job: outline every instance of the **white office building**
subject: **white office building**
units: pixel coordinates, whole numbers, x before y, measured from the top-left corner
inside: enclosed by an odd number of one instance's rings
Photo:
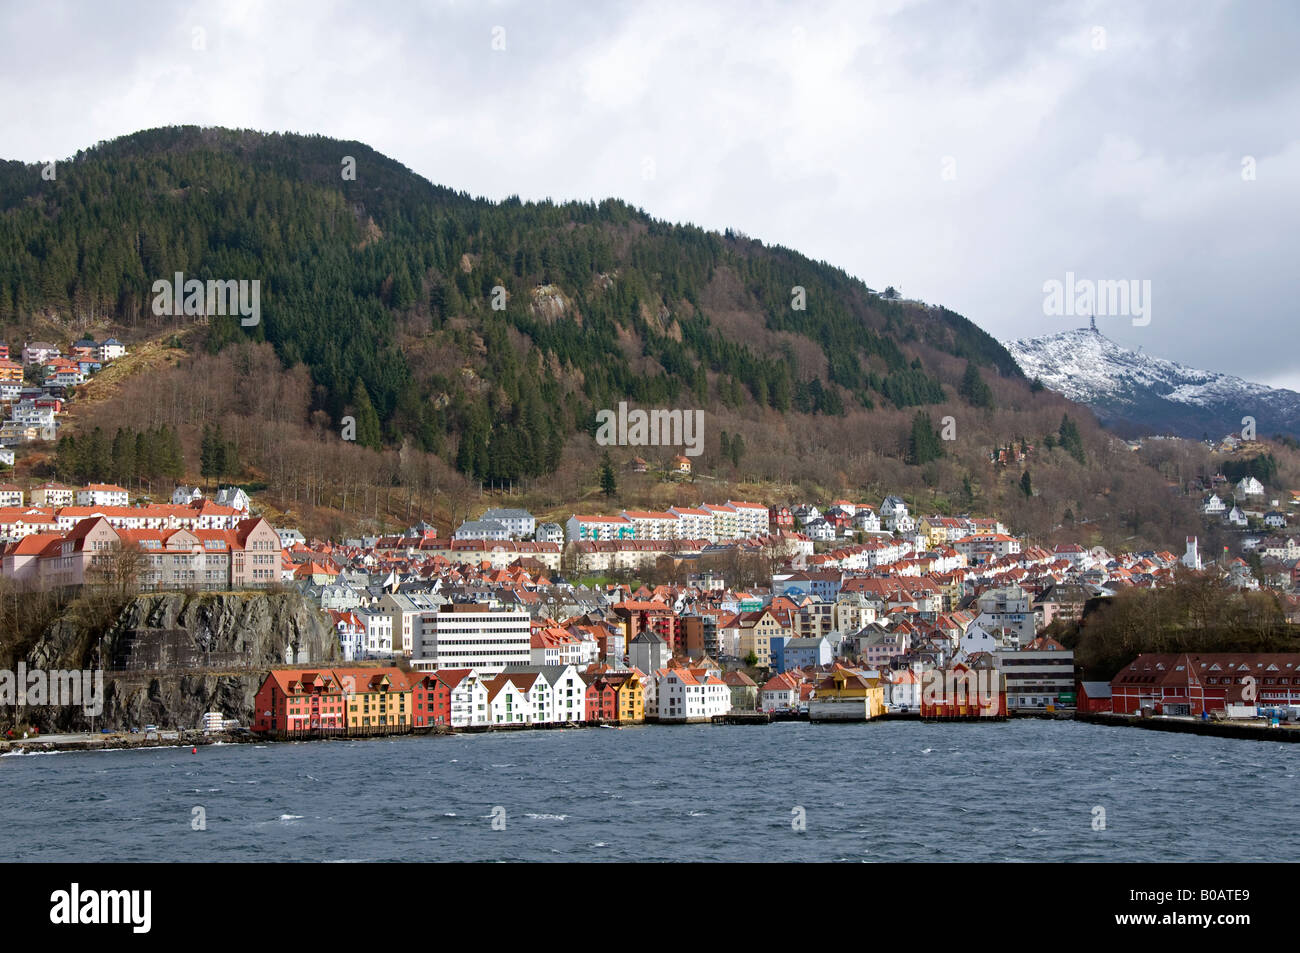
[[[412,666],[418,670],[457,668],[473,669],[482,675],[498,673],[507,666],[528,666],[531,662],[530,616],[526,610],[478,603],[447,604],[437,610],[420,614],[418,635],[413,644]]]

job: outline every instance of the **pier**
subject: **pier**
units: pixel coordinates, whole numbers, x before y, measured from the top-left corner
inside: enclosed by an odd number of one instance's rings
[[[1156,731],[1174,732],[1243,740],[1300,743],[1300,727],[1294,726],[1270,727],[1266,724],[1258,722],[1209,721],[1177,716],[1153,716],[1145,717],[1108,713],[1080,713],[1075,714],[1075,720],[1093,724],[1117,727],[1132,727]]]

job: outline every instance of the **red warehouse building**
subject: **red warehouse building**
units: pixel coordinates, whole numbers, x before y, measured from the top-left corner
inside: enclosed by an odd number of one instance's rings
[[[450,724],[450,687],[434,675],[412,672],[405,674],[406,681],[412,693],[412,727],[424,727]]]
[[[344,691],[334,674],[327,670],[273,670],[267,676],[255,697],[252,731],[292,731],[342,729],[346,727]]]
[[[1148,706],[1157,714],[1198,716],[1203,713],[1223,710],[1227,704],[1257,704],[1261,706],[1300,705],[1300,653],[1203,653],[1141,654],[1111,680],[1113,712],[1133,715]]]
[[[1086,713],[1108,713],[1112,711],[1112,692],[1110,682],[1084,681],[1079,683],[1076,711]]]

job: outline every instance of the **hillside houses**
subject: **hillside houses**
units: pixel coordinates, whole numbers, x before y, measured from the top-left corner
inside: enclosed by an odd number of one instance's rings
[[[26,342],[21,353],[21,363],[10,359],[8,346],[0,344],[0,406],[8,417],[0,421],[0,447],[11,448],[37,441],[57,440],[64,400],[80,385],[110,362],[126,355],[128,351],[120,341],[110,338],[101,344],[90,339],[75,340],[65,355],[57,345],[43,341]],[[24,380],[29,378],[34,373],[40,382],[34,387],[24,386]]]

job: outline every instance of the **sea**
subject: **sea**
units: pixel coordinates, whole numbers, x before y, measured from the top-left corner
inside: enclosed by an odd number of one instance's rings
[[[640,726],[213,746],[11,755],[0,758],[0,816],[7,829],[0,855],[4,862],[521,861],[943,862],[1240,861],[1256,859],[1263,843],[1274,857],[1300,857],[1300,835],[1291,813],[1300,776],[1300,745],[1223,739],[1046,719],[984,724],[895,721],[855,724]]]

